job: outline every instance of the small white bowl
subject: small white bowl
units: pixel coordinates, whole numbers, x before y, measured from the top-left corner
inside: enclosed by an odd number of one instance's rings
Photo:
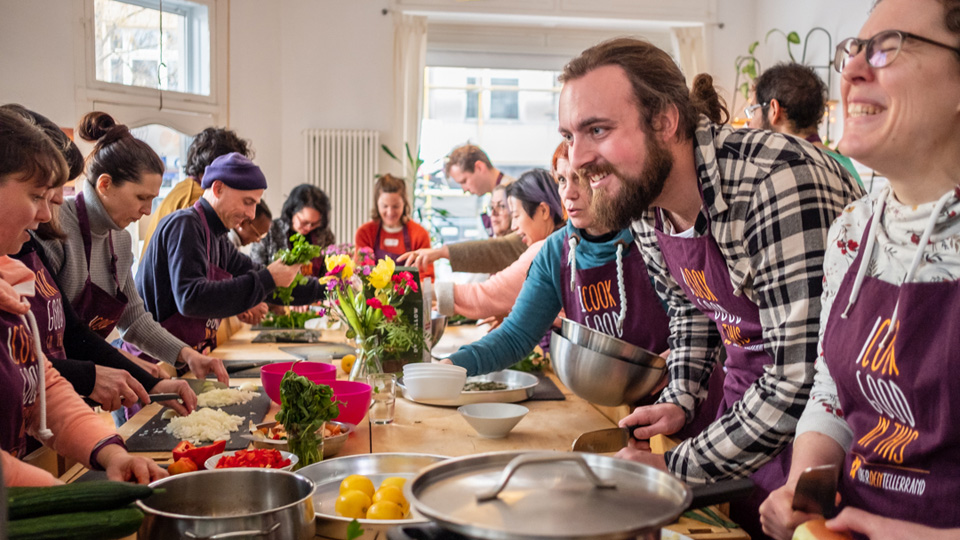
[[[505,437],[520,421],[528,412],[527,408],[521,405],[509,403],[475,403],[459,407],[458,411],[461,415],[477,432],[481,437],[497,439]]]
[[[228,451],[210,457],[204,464],[207,470],[215,470],[217,464],[222,457],[229,456],[234,454],[238,451]],[[279,470],[289,471],[299,462],[299,457],[292,453],[285,451],[279,451],[284,459],[290,459],[291,463]],[[246,468],[244,467],[230,467],[233,468]]]
[[[459,366],[449,364],[435,363],[415,363],[415,364],[406,364],[403,369],[404,373],[418,373],[424,371],[438,371],[456,373],[466,373],[466,368]]]
[[[403,383],[410,398],[414,400],[440,400],[455,399],[460,395],[466,380],[466,372],[458,375],[418,375],[404,376]]]
[[[453,380],[466,379],[466,374],[464,373],[436,372],[430,371],[417,371],[419,372],[404,374],[404,379],[407,380],[422,378],[453,379]]]

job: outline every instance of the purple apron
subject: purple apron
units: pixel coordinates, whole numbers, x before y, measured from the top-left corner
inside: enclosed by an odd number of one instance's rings
[[[217,343],[217,332],[221,322],[220,318],[212,319],[206,319],[187,317],[178,312],[160,323],[161,326],[199,352],[216,349]],[[202,206],[199,201],[192,206],[199,216],[206,234],[206,253],[208,264],[207,279],[211,281],[221,281],[234,278],[229,272],[209,262],[210,256],[211,232]]]
[[[955,418],[960,390],[956,364],[960,334],[954,318],[960,311],[960,285],[957,281],[893,284],[865,275],[857,301],[845,318],[841,318],[862,260],[862,250],[846,273],[838,290],[823,338],[824,358],[837,386],[843,416],[853,431],[853,445],[846,457],[839,484],[844,504],[888,517],[939,528],[960,527],[957,480],[960,475],[960,426]],[[898,299],[899,303],[895,332],[884,348],[882,342]],[[866,231],[860,246],[866,245]]]
[[[13,456],[22,458],[26,452],[27,437],[24,413],[24,408],[33,405],[38,395],[41,377],[32,339],[28,327],[18,315],[0,310],[0,412],[0,448],[8,452]]]
[[[35,273],[35,295],[28,299],[33,313],[36,319],[44,354],[49,358],[62,360],[66,358],[64,342],[65,318],[61,293],[52,276],[43,264],[37,253],[31,251],[19,260]]]
[[[772,364],[772,359],[763,349],[762,328],[757,305],[745,297],[734,295],[729,272],[724,258],[713,236],[709,232],[701,237],[683,238],[664,233],[659,210],[657,211],[656,234],[664,260],[671,274],[693,304],[716,325],[722,337],[727,357],[724,363],[723,398],[716,415],[718,419],[739,400],[750,386],[764,374],[764,365]],[[789,447],[750,476],[757,486],[750,497],[731,503],[731,518],[754,538],[763,538],[758,512],[759,506],[771,492],[784,484],[789,471],[791,453]]]
[[[392,253],[384,249],[381,249],[381,243],[382,223],[378,228],[375,239],[373,249],[376,260],[379,260],[388,257],[396,261],[400,255],[408,251],[412,244],[409,234],[408,226],[405,223],[402,230],[404,246],[404,250],[398,254]]]
[[[117,287],[116,296],[112,295],[94,283],[90,277],[90,263],[92,243],[90,224],[84,200],[83,193],[77,193],[75,200],[78,222],[84,245],[88,273],[85,284],[80,293],[72,304],[80,319],[101,337],[106,338],[114,328],[125,310],[128,300],[122,291],[117,278],[117,261],[112,240],[112,232],[108,232],[108,238],[111,254],[110,270]]]

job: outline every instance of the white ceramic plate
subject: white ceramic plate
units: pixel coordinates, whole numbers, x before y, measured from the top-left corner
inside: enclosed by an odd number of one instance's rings
[[[229,456],[234,454],[238,451],[228,451],[213,456],[206,460],[205,465],[206,469],[213,470],[217,468],[216,465],[222,457]],[[298,463],[299,459],[296,455],[286,451],[280,451],[282,457],[291,461],[290,465],[282,468],[282,470],[290,470]]]

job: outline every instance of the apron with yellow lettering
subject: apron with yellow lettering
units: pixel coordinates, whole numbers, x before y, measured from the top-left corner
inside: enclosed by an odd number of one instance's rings
[[[957,361],[960,331],[953,316],[960,312],[960,283],[953,281],[893,284],[865,275],[857,300],[844,319],[841,315],[848,301],[858,269],[865,263],[860,252],[843,278],[823,336],[824,359],[836,383],[843,416],[854,432],[852,449],[847,454],[841,476],[840,490],[843,504],[888,517],[939,528],[960,526],[957,482],[960,477],[960,423],[955,419],[960,403],[960,365]],[[898,299],[897,319],[892,337],[884,341]],[[861,246],[866,245],[867,225]]]
[[[735,294],[724,256],[709,230],[702,236],[690,238],[678,237],[663,232],[660,215],[657,211],[656,234],[662,255],[670,273],[694,306],[715,323],[721,335],[726,354],[724,364],[723,401],[719,407],[716,418],[720,417],[740,400],[750,386],[764,375],[764,366],[774,362],[764,349],[758,305],[744,296]],[[791,453],[789,447],[751,475],[757,487],[749,498],[731,503],[731,518],[754,537],[759,537],[760,531],[758,508],[769,493],[785,483],[789,470]]]

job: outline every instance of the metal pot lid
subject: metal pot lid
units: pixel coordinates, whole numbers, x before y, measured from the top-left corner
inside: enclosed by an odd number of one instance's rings
[[[406,496],[417,511],[450,530],[473,537],[497,540],[511,538],[534,539],[629,539],[673,522],[691,502],[692,494],[684,484],[669,474],[639,463],[598,455],[573,452],[499,452],[481,454],[449,460],[427,468],[405,486]]]

